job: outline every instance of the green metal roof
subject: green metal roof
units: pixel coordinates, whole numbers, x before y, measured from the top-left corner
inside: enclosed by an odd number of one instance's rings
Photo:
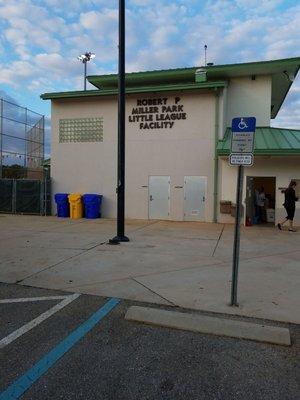
[[[239,64],[215,65],[207,68],[207,75],[208,79],[228,79],[240,76],[271,75],[272,81],[271,108],[271,118],[275,118],[283,103],[293,82],[289,78],[289,76],[295,77],[299,71],[300,63],[300,57],[293,58],[288,58],[279,60],[263,61]]]
[[[174,91],[185,90],[183,91],[192,90],[197,90],[212,89],[227,86],[227,81],[208,81],[210,82],[196,83],[167,84],[156,86],[149,86],[127,87],[125,92],[128,94],[146,93],[153,92],[161,92]],[[114,96],[118,94],[118,88],[106,88],[102,90],[95,90],[77,91],[67,92],[45,93],[40,96],[44,100],[53,99],[76,98],[90,97],[105,96]]]
[[[186,90],[219,87],[225,86],[225,82],[234,77],[238,77],[264,75],[271,76],[272,81],[271,104],[271,118],[275,118],[290,88],[292,81],[288,78],[297,76],[300,65],[300,57],[294,58],[276,60],[234,64],[199,67],[206,72],[207,82],[201,84],[196,81],[196,75],[197,67],[127,73],[126,78],[127,93],[136,93],[159,92],[175,90]],[[118,87],[118,74],[112,74],[110,75],[95,75],[86,77],[90,83],[102,91],[86,91],[51,93],[46,93],[40,96],[43,99],[51,99],[79,97],[116,95]]]
[[[281,128],[263,127],[257,127],[255,133],[254,155],[258,155],[285,156],[300,155],[300,130],[285,129]],[[217,148],[217,155],[222,156],[229,155],[231,144],[231,129],[227,127],[223,140],[219,140]]]
[[[223,65],[219,65],[208,67],[207,72],[208,78],[216,80],[221,78],[223,79],[235,77],[262,75],[270,75],[272,80],[271,103],[271,118],[275,118],[278,113],[287,94],[293,82],[289,78],[289,76],[295,77],[299,71],[300,63],[300,57],[296,58],[283,59],[268,61],[256,62],[237,64]]]
[[[198,67],[193,67],[191,68],[183,68],[163,70],[146,71],[140,72],[126,73],[125,79],[126,81],[126,86],[152,85],[156,85],[170,83],[195,83],[195,73]],[[105,88],[118,88],[118,74],[111,74],[109,75],[95,75],[87,76],[88,81],[95,86],[100,89]]]
[[[219,65],[208,66],[206,67],[209,78],[219,79],[221,78],[228,78],[240,76],[249,76],[249,74],[258,75],[262,75],[275,74],[290,70],[298,71],[300,64],[300,56],[295,58],[281,59],[265,61],[252,62],[231,64]]]
[[[200,68],[206,71],[208,81],[228,80],[234,77],[238,77],[262,75],[267,75],[271,76],[272,82],[271,107],[271,118],[275,118],[287,94],[292,83],[287,76],[296,76],[300,66],[300,57],[296,58],[282,59],[276,60],[245,63],[207,66]],[[195,67],[191,68],[184,68],[130,73],[126,74],[126,85],[132,87],[142,85],[154,85],[158,86],[167,83],[191,83],[195,82],[195,74],[198,68]],[[86,77],[90,83],[100,89],[117,88],[118,84],[118,74],[110,75],[95,75]]]
[[[180,68],[174,69],[148,71],[127,73],[126,76],[126,86],[137,86],[143,84],[153,84],[183,82],[195,83],[195,72],[200,68],[206,71],[208,79],[215,80],[229,79],[235,77],[239,77],[255,75],[268,75],[279,74],[285,71],[297,73],[300,63],[300,57],[296,58],[284,59],[277,60],[253,62],[209,66],[201,67]],[[95,86],[99,88],[116,88],[118,85],[118,74],[110,74],[108,75],[91,75],[87,77],[88,81]]]

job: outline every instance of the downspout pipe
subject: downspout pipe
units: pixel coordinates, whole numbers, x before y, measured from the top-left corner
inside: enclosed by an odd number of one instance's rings
[[[217,149],[219,137],[219,124],[220,108],[219,103],[220,93],[218,89],[216,87],[215,92],[215,124],[214,145],[214,191],[213,195],[214,201],[213,218],[213,222],[216,223],[217,221],[218,199],[218,191],[219,169],[219,164],[217,152]]]

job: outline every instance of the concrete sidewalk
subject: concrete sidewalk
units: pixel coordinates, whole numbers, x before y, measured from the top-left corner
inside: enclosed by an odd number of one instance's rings
[[[126,232],[131,241],[118,246],[108,246],[107,242],[115,233],[115,220],[74,220],[51,217],[20,216],[0,215],[0,250],[1,254],[0,267],[0,281],[39,287],[106,296],[119,297],[128,299],[208,311],[242,315],[294,323],[300,323],[299,309],[300,305],[299,287],[300,269],[300,233],[281,232],[272,227],[254,227],[242,229],[241,256],[238,291],[239,307],[233,308],[229,306],[231,280],[231,265],[233,234],[233,226],[227,225],[191,222],[177,222],[132,220],[127,221]]]

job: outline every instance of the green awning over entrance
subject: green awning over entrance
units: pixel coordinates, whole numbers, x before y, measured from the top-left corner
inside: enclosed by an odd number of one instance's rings
[[[255,146],[254,153],[255,155],[270,156],[291,156],[300,155],[300,130],[285,129],[281,128],[263,127],[257,127],[255,134]],[[219,140],[217,148],[217,155],[222,156],[229,155],[231,143],[231,129],[227,127],[223,140]]]

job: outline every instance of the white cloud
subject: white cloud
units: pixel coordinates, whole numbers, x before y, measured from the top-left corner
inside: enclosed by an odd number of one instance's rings
[[[160,47],[165,46],[172,43],[173,39],[173,37],[179,33],[179,29],[174,25],[168,25],[160,27],[153,32],[150,37],[150,41],[153,43],[153,47],[158,48],[162,48]]]
[[[260,13],[264,13],[273,11],[278,6],[283,3],[284,3],[283,0],[236,0],[236,2],[237,6],[242,8],[247,12],[252,11],[250,12]]]
[[[80,22],[83,28],[96,32],[101,35],[110,35],[110,31],[113,31],[118,25],[118,9],[104,9],[102,12],[92,11],[85,13],[80,13]]]
[[[130,2],[132,5],[139,6],[148,6],[152,4],[153,4],[153,0],[130,0]]]
[[[142,49],[137,53],[136,58],[134,62],[127,62],[127,68],[128,72],[135,72],[148,70],[155,69],[163,69],[176,68],[180,62],[181,66],[184,62],[185,59],[187,64],[187,56],[184,49],[179,49],[175,46],[167,46],[169,47],[153,50],[150,54],[147,49]]]
[[[14,0],[10,0],[9,3],[3,1],[0,10],[0,15],[1,17],[9,20],[15,18],[22,18],[27,17],[25,18],[31,21],[40,21],[48,15],[48,14],[45,8],[38,6],[34,4],[29,0],[20,0],[18,1]]]
[[[9,95],[6,91],[2,90],[0,90],[0,98],[8,101],[15,104],[18,104],[17,100]]]
[[[291,88],[287,98],[284,102],[282,107],[278,114],[278,115],[274,121],[272,121],[272,126],[282,127],[286,128],[295,129],[300,129],[300,74],[295,80]]]
[[[35,72],[34,66],[30,63],[26,61],[16,61],[12,63],[7,65],[4,64],[0,65],[0,83],[3,83],[17,87],[21,81],[27,78],[34,76]]]
[[[77,64],[76,60],[70,59],[65,59],[62,55],[55,53],[47,54],[49,53],[44,53],[36,55],[35,60],[36,65],[41,68],[46,70],[50,70],[55,73],[57,73],[63,76],[69,76],[72,72],[74,73],[77,68]]]
[[[24,36],[24,35],[20,29],[11,28],[4,31],[4,34],[7,40],[14,44],[16,46],[20,45],[24,45],[26,44],[26,40]]]
[[[204,63],[204,44],[208,45],[208,60],[217,63],[231,63],[298,56],[300,45],[300,5],[287,6],[285,0],[193,0],[155,0],[127,0],[126,5],[126,50],[127,70],[131,71],[200,65]],[[36,95],[46,91],[69,90],[82,87],[82,66],[75,58],[84,51],[93,51],[96,55],[96,59],[88,65],[88,73],[93,74],[116,72],[118,51],[118,0],[0,0],[0,53],[10,50],[9,61],[0,72],[0,82],[27,90]],[[291,92],[282,110],[289,110],[289,117],[297,121],[297,103],[290,101]],[[296,90],[295,95],[296,99],[300,98],[300,94]]]

